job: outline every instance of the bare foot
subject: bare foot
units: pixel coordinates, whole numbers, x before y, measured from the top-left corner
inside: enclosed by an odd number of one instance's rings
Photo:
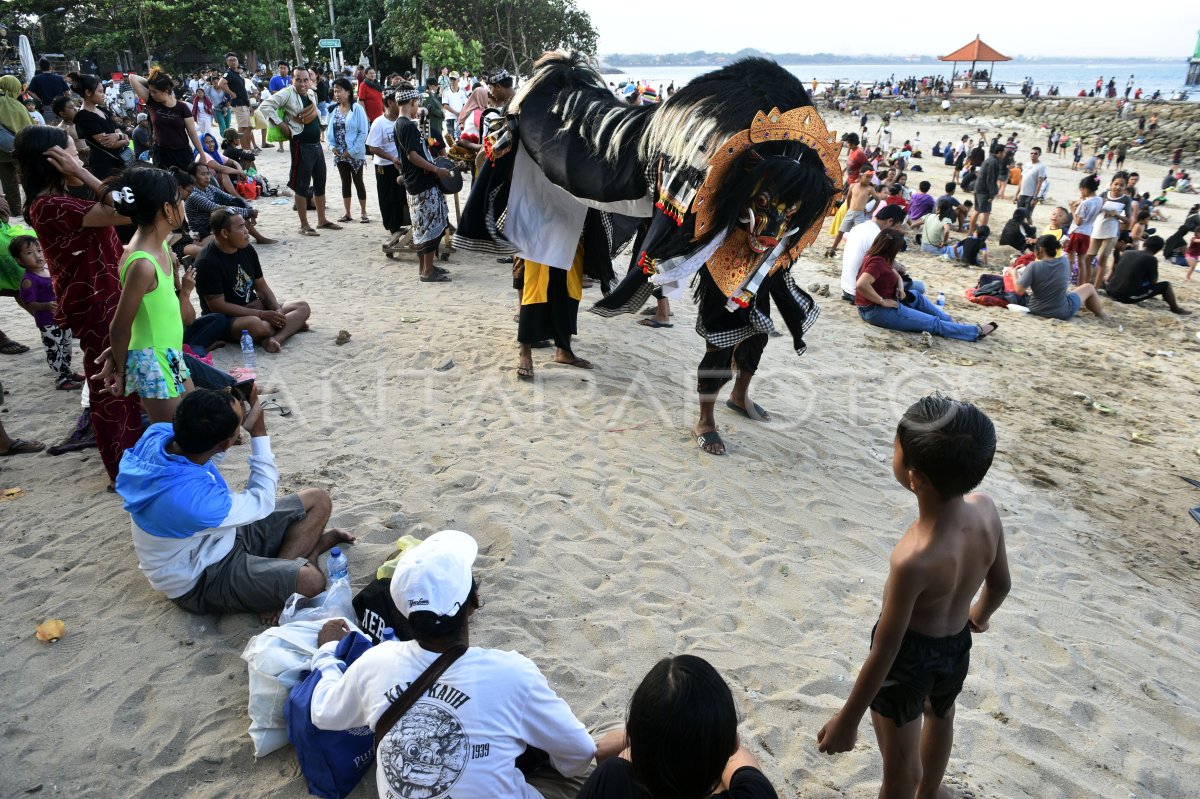
[[[590,370],[595,368],[592,363],[573,354],[560,349],[557,349],[554,362],[562,364]]]
[[[531,380],[534,376],[534,368],[531,353],[522,353],[519,358],[519,363],[517,369],[517,374],[520,379],[527,380]]]
[[[281,615],[282,609],[272,612],[264,612],[259,614],[260,622],[266,626],[276,626]]]
[[[265,351],[272,353],[278,353],[281,351],[282,347],[281,343],[272,337],[264,340],[263,345]]]
[[[277,243],[277,240],[265,237],[261,237],[256,240],[257,244],[262,245],[269,245]]]
[[[323,533],[319,539],[310,559],[329,550],[335,546],[352,545],[356,543],[356,537],[346,530],[341,528],[331,528]]]

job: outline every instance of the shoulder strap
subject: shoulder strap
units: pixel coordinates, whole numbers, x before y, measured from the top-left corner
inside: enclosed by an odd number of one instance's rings
[[[456,644],[440,655],[385,711],[376,723],[374,747],[377,751],[383,739],[398,721],[450,666],[455,661],[467,651],[467,645]]]

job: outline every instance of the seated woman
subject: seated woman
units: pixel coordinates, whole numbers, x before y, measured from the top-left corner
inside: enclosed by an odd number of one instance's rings
[[[954,257],[954,247],[950,240],[950,233],[957,217],[954,207],[949,200],[943,199],[938,203],[936,213],[926,215],[922,224],[922,233],[921,250],[939,256]]]
[[[1012,247],[1019,253],[1024,253],[1030,250],[1036,240],[1036,229],[1033,225],[1028,223],[1028,211],[1022,207],[1014,210],[1012,218],[1006,222],[1002,230],[999,240],[1000,245]]]
[[[255,167],[255,156],[253,152],[241,149],[240,144],[240,135],[236,128],[229,128],[224,132],[221,148],[224,159],[236,161],[244,170]]]
[[[245,173],[238,161],[222,156],[216,138],[213,134],[206,132],[201,137],[202,150],[200,161],[206,164],[216,179],[221,190],[231,195],[238,195],[234,183],[245,177]]]
[[[1033,315],[1066,320],[1072,318],[1084,304],[1093,314],[1102,319],[1107,318],[1102,308],[1101,300],[1092,284],[1086,283],[1070,289],[1070,267],[1058,239],[1051,235],[1044,235],[1036,240],[1035,249],[1037,260],[1019,269],[1014,276],[1015,294],[1024,297],[1030,289],[1034,294],[1027,299],[1027,306]],[[1014,268],[1009,267],[1004,271],[1008,272]]]
[[[967,341],[976,341],[997,330],[998,324],[974,325],[955,323],[951,317],[919,293],[912,295],[911,306],[901,303],[908,296],[904,290],[901,277],[894,267],[895,259],[904,243],[903,235],[898,230],[889,229],[880,231],[865,258],[856,283],[855,303],[862,318],[871,325],[899,331],[922,332]]]
[[[204,244],[211,234],[209,219],[213,211],[219,208],[230,208],[246,220],[248,231],[259,244],[272,244],[276,241],[266,237],[258,231],[254,223],[259,213],[240,197],[220,191],[212,182],[212,173],[206,165],[198,162],[190,165],[186,171],[175,169],[174,173],[184,199],[188,225],[200,243]]]
[[[631,698],[625,729],[609,732],[597,745],[597,766],[579,793],[578,799],[695,799],[745,797],[772,799],[778,795],[751,753],[739,741],[736,709],[729,686],[708,662],[696,656],[682,655],[660,660],[643,679]],[[620,751],[620,757],[602,757],[611,751]]]

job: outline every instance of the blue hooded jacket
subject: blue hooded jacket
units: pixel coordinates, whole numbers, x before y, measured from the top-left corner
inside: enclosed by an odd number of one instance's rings
[[[200,467],[183,457],[167,453],[165,449],[173,440],[173,426],[169,423],[158,423],[150,426],[135,446],[124,453],[115,486],[124,501],[124,509],[130,513],[136,525],[151,535],[167,538],[187,538],[203,530],[217,527],[228,517],[233,500],[226,483],[212,461]]]

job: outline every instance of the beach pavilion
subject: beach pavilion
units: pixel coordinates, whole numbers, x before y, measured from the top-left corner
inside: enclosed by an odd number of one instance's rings
[[[964,87],[969,93],[977,90],[977,84],[982,83],[986,86],[993,82],[994,66],[995,62],[1011,61],[1011,58],[1002,54],[982,41],[977,33],[976,39],[947,55],[939,57],[939,61],[946,62],[954,62],[951,80],[952,91],[957,70],[957,62],[972,62],[968,80],[964,82]],[[990,66],[986,78],[977,79],[975,67],[977,62],[989,62]]]

